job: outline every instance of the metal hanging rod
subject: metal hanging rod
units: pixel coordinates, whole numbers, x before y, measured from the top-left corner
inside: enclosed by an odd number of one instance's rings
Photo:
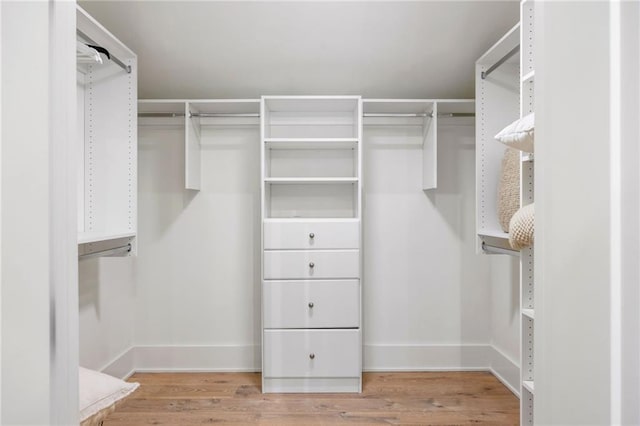
[[[106,54],[109,58],[112,61],[122,68],[129,74],[133,71],[132,70],[131,66],[126,64],[119,59],[111,53],[107,51],[104,49],[107,54]],[[80,30],[77,30],[77,34],[79,35],[83,38],[88,42],[94,45],[95,45],[99,44],[92,39]]]
[[[131,252],[132,248],[131,244],[127,244],[127,245],[119,247],[103,250],[98,251],[85,254],[78,255],[79,260],[83,260],[96,257],[108,256],[117,254],[121,254],[122,252],[127,253]]]
[[[520,45],[519,45],[515,47],[493,65],[490,67],[485,71],[481,72],[481,78],[484,79],[488,76],[496,69],[502,65],[504,63],[510,58],[520,51]]]
[[[459,117],[474,117],[477,115],[474,113],[438,113],[438,117],[442,117],[446,118],[448,117],[452,118]]]
[[[426,113],[363,113],[363,117],[433,117],[433,113],[428,113],[424,112]]]
[[[484,242],[482,242],[482,250],[487,253],[494,254],[499,254],[515,256],[519,256],[520,252],[516,250],[507,249],[499,247],[492,246],[487,244]]]
[[[211,118],[220,117],[260,117],[260,113],[189,113],[189,117],[207,117]],[[362,117],[433,117],[433,113],[364,113]],[[158,112],[144,112],[138,114],[138,117],[147,118],[186,117],[186,113]],[[474,117],[476,113],[438,113],[438,117]]]
[[[151,112],[147,113],[138,113],[138,117],[145,118],[164,118],[181,117],[185,117],[185,113],[178,113],[154,112]]]
[[[210,118],[221,117],[260,117],[260,113],[189,113],[188,117],[206,117]],[[158,112],[148,112],[146,113],[138,113],[138,117],[149,118],[179,117],[184,117],[187,115],[184,113]]]
[[[218,117],[254,117],[259,118],[261,113],[193,113],[189,112],[189,117],[203,117],[207,118],[209,117],[213,118]]]
[[[364,113],[362,117],[428,117],[433,118],[433,113]],[[474,117],[476,113],[438,113],[437,116],[441,118],[464,117]]]

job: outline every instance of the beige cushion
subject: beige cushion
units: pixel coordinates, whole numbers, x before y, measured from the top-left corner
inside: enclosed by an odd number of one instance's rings
[[[531,153],[534,153],[534,112],[524,117],[515,121],[498,133],[495,137],[497,140],[511,148],[520,150]]]
[[[509,228],[509,242],[512,248],[518,250],[532,245],[534,241],[534,204],[532,203],[518,210],[511,220]]]
[[[79,369],[79,397],[80,419],[82,425],[90,425],[99,424],[106,416],[110,412],[114,410],[114,404],[127,396],[137,389],[139,385],[138,383],[129,383],[111,376],[81,367]]]
[[[520,206],[520,156],[519,151],[513,149],[507,148],[502,161],[502,169],[498,189],[497,212],[499,224],[504,232],[509,232],[509,223],[512,217]]]

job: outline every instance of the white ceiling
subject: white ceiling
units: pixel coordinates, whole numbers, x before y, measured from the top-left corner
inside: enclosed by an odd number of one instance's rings
[[[139,94],[141,98],[250,98],[268,94],[354,94],[372,98],[474,98],[474,64],[476,59],[518,21],[518,1],[387,1],[331,2],[309,1],[282,2],[262,1],[253,2],[237,1],[80,1],[81,6],[139,55]]]

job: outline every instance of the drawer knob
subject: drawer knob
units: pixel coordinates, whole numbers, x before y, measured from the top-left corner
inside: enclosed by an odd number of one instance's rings
[[[309,236],[310,239],[314,239],[315,235],[314,233],[310,233]]]
[[[310,268],[314,268],[315,265],[314,262],[310,262],[309,265]]]
[[[313,353],[312,352],[309,356],[310,359],[314,359],[315,358],[315,354]]]
[[[308,306],[309,308],[313,308],[314,307],[314,303],[313,302],[309,302]]]

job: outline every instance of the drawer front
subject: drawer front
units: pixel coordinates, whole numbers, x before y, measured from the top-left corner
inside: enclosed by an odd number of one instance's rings
[[[338,250],[336,251],[264,251],[264,279],[325,279],[329,278],[344,279],[352,279],[359,278],[359,250]]]
[[[360,320],[359,301],[359,280],[321,281],[265,281],[263,294],[264,306],[264,328],[338,328],[359,327]]]
[[[359,330],[264,330],[264,373],[266,377],[359,377],[361,368],[361,363]]]
[[[308,222],[282,223],[270,223],[268,222],[264,224],[264,245],[265,249],[359,249],[359,222],[318,222],[310,221]]]

